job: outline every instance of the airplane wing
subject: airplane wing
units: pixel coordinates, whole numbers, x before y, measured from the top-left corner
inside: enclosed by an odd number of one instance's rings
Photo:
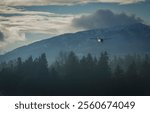
[[[113,38],[105,38],[102,40],[108,40]]]

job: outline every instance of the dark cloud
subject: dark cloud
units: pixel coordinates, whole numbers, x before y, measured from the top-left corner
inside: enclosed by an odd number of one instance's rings
[[[46,5],[50,5],[48,4],[55,5],[71,5],[78,4],[93,3],[91,2],[98,3],[113,3],[128,4],[135,3],[143,1],[146,1],[144,0],[2,0],[2,2],[0,2],[0,5],[3,6],[31,6]]]
[[[25,16],[22,14],[0,14],[0,16],[7,17],[20,16]]]
[[[91,29],[100,28],[104,28],[111,27],[119,25],[126,25],[136,23],[141,23],[144,21],[140,18],[136,18],[133,14],[132,16],[128,16],[128,15],[124,13],[118,14],[116,14],[109,10],[99,10],[94,13],[90,15],[86,16],[85,15],[80,17],[81,18],[77,18],[73,19],[73,26],[78,28]]]
[[[4,41],[4,36],[2,32],[0,30],[0,41]]]

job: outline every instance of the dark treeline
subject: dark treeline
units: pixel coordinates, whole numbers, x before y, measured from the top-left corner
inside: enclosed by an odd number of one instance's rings
[[[49,66],[47,60],[46,56],[47,55],[43,54],[37,58],[33,59],[32,56],[25,60],[18,58],[17,60],[6,62],[0,63],[0,94],[3,95],[117,95],[150,95],[150,60],[149,55],[142,55],[144,56],[136,55],[128,55],[124,57],[115,57],[110,59],[107,52],[102,52],[99,57],[94,57],[90,54],[87,55],[80,58],[73,52],[65,53],[61,52],[59,56],[54,63]]]

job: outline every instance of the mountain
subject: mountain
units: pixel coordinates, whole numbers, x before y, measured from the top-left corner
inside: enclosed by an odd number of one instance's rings
[[[145,53],[149,54],[150,52],[150,26],[139,23],[135,23],[137,24],[127,25],[125,26],[123,25],[110,28],[101,29],[97,29],[85,31],[78,32],[76,33],[72,33],[60,35],[55,37],[40,41],[33,43],[29,45],[18,48],[12,51],[0,56],[0,62],[15,59],[18,57],[22,57],[23,59],[27,58],[32,55],[33,57],[37,57],[41,55],[42,53],[46,53],[49,62],[53,62],[57,57],[59,55],[60,51],[68,52],[69,51],[73,51],[79,56],[86,55],[84,54],[90,53],[94,55],[94,56],[99,55],[101,51],[106,51],[111,55],[118,55],[133,54],[137,53],[138,54],[145,54]],[[92,38],[97,38],[95,37],[99,36],[103,38],[109,38],[109,40],[104,40],[104,42],[103,43],[99,43],[95,40],[89,39]]]

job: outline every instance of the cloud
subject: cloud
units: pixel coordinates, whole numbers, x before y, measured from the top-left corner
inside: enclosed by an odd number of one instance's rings
[[[4,32],[4,33],[7,32],[5,36],[5,37],[9,37],[8,35],[10,35],[10,37],[15,36],[17,38],[18,36],[18,40],[25,32],[34,32],[50,34],[50,35],[55,34],[60,34],[64,32],[60,29],[65,29],[71,22],[74,16],[72,15],[64,15],[51,13],[47,12],[31,11],[27,11],[20,9],[18,9],[10,7],[1,7],[0,9],[0,13],[3,14],[11,14],[11,16],[0,16],[0,30]],[[16,16],[14,15],[18,14],[21,16]]]
[[[0,5],[1,6],[21,6],[19,5],[23,6],[27,6],[40,5],[38,6],[43,5],[68,5],[81,4],[93,2],[99,2],[104,3],[102,2],[109,3],[117,3],[124,4],[135,3],[144,1],[146,0],[1,0]]]
[[[4,41],[0,43],[0,47],[1,49],[6,47],[6,46],[16,42],[19,41],[26,41],[26,36],[25,38],[26,33],[31,33],[46,34],[51,36],[56,35],[57,35],[69,32],[74,32],[75,30],[71,26],[72,19],[74,18],[74,15],[57,14],[48,12],[32,11],[28,11],[23,9],[19,9],[12,7],[5,6],[1,6],[0,9],[0,14],[1,12],[0,19],[0,41]],[[11,14],[11,16],[5,16],[5,14],[7,15]]]
[[[73,22],[73,26],[77,28],[88,29],[103,28],[111,27],[119,25],[126,25],[134,23],[139,23],[143,22],[143,20],[139,18],[137,18],[133,15],[130,16],[124,13],[118,14],[116,14],[109,10],[99,10],[94,13],[89,15],[84,15],[78,18],[74,18],[72,24]]]
[[[4,36],[2,32],[0,30],[0,41],[4,41]]]
[[[73,17],[69,16],[64,16],[58,15],[51,14],[47,15],[26,15],[18,16],[4,17],[0,17],[0,30],[4,32],[2,33],[5,33],[5,37],[13,39],[11,38],[15,37],[16,40],[20,40],[24,39],[24,34],[27,32],[32,32],[43,33],[52,35],[64,33],[65,31],[67,32],[65,28],[67,28],[71,21]]]

